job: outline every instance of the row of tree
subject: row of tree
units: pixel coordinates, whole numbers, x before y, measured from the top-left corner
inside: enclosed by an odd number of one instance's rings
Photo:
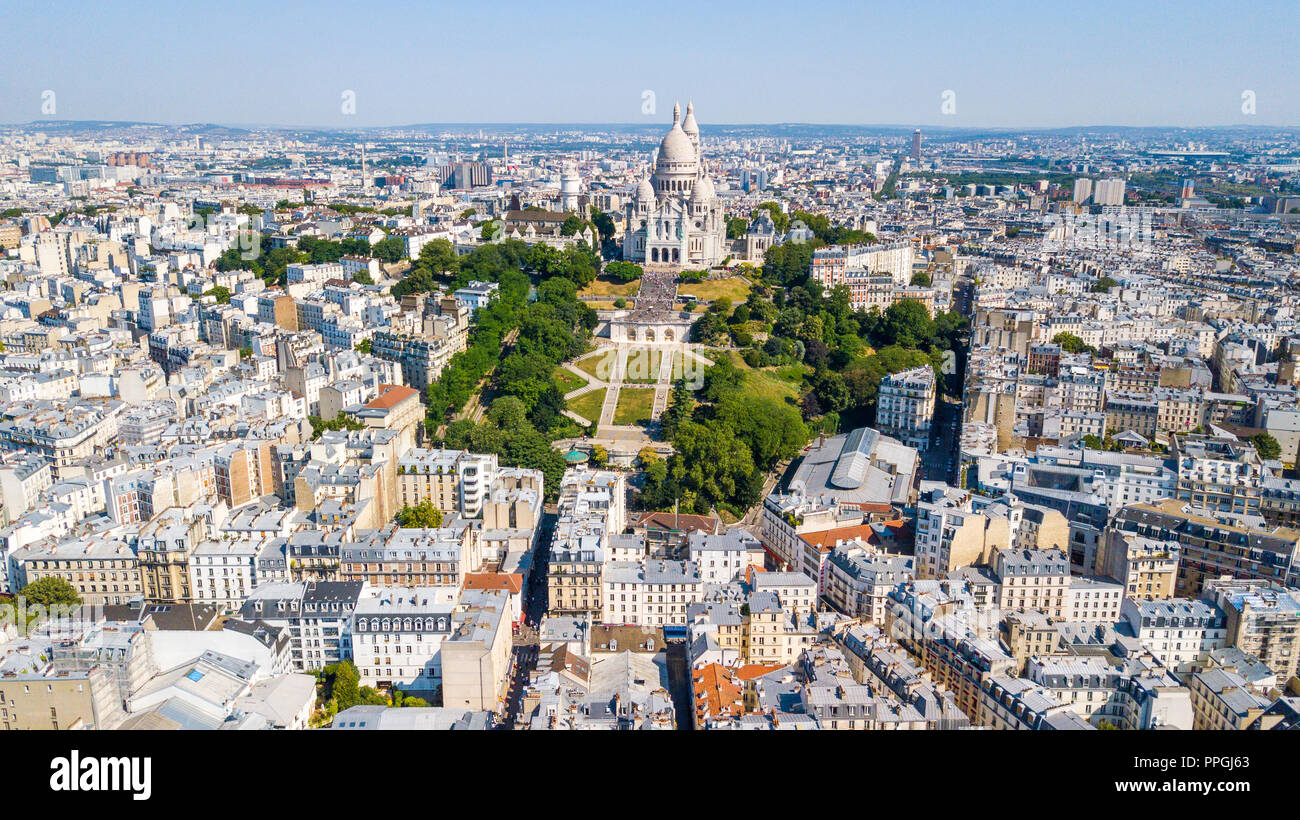
[[[794,457],[811,437],[798,409],[779,398],[755,393],[746,386],[744,373],[736,367],[729,355],[722,354],[705,373],[702,387],[693,394],[683,380],[675,383],[661,421],[661,433],[674,444],[674,453],[666,462],[647,450],[641,457],[646,476],[641,503],[650,508],[669,508],[675,503],[703,515],[715,506],[737,515],[760,499],[764,474],[780,462]]]
[[[543,470],[548,496],[556,494],[565,463],[550,443],[556,436],[580,432],[564,413],[564,395],[551,377],[558,363],[586,352],[597,317],[577,296],[579,286],[567,274],[585,278],[599,267],[599,257],[583,242],[562,251],[540,244],[531,247],[515,239],[482,246],[459,258],[449,243],[437,239],[423,248],[416,266],[399,285],[402,292],[421,292],[443,286],[455,288],[471,280],[498,282],[500,288],[496,299],[477,311],[467,350],[455,355],[426,394],[427,428],[433,433],[464,407],[480,383],[491,374],[485,393],[495,396],[485,420],[479,424],[465,418],[447,425],[444,445],[499,455],[503,464]],[[502,350],[508,334],[518,331],[508,354]],[[534,300],[528,300],[533,282],[537,282]]]

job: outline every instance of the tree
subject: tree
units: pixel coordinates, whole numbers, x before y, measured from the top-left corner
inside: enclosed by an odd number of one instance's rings
[[[49,576],[28,584],[20,590],[19,595],[24,598],[29,606],[39,605],[48,608],[55,606],[63,606],[74,607],[80,605],[81,599],[76,589],[66,580],[60,577]]]
[[[601,445],[596,444],[592,448],[590,458],[593,467],[600,469],[604,469],[608,467],[609,461],[609,453],[607,449]]]
[[[603,244],[611,240],[614,235],[616,228],[613,218],[607,214],[594,207],[589,207],[589,213],[590,219],[596,230],[599,237],[599,241]]]
[[[363,354],[370,354],[372,350],[372,342],[370,338],[366,338],[355,346],[355,350]]]
[[[823,412],[839,412],[848,408],[851,404],[853,399],[852,394],[844,378],[838,373],[827,370],[820,372],[814,382],[814,391],[816,395],[818,404]]]
[[[749,448],[727,425],[715,421],[701,424],[689,421],[681,425],[673,441],[675,452],[670,461],[663,488],[675,495],[674,489],[679,489],[683,501],[698,514],[707,514],[711,506],[720,505],[738,513],[758,501],[764,477],[755,465]],[[672,501],[661,497],[660,501]]]
[[[417,504],[404,506],[396,515],[396,520],[400,528],[435,528],[440,527],[443,521],[443,513],[428,500]]]
[[[528,408],[522,400],[512,395],[497,397],[492,403],[488,412],[488,420],[503,430],[511,432],[527,429],[531,427],[528,417]]]
[[[572,236],[579,232],[583,226],[583,222],[581,218],[574,214],[569,214],[562,224],[560,230],[561,236]]]
[[[435,276],[444,276],[453,275],[459,268],[460,260],[451,242],[447,239],[440,238],[429,241],[422,246],[417,259],[417,266],[426,269]]]
[[[359,687],[360,676],[353,662],[349,660],[343,660],[336,666],[332,688],[333,698],[340,712],[361,703],[361,693]]]
[[[884,313],[883,332],[883,342],[887,344],[896,344],[906,347],[920,347],[930,341],[934,331],[934,323],[925,307],[921,302],[911,299],[902,299],[890,305]]]
[[[779,203],[772,201],[767,201],[762,203],[757,208],[761,210],[767,210],[772,220],[777,233],[784,234],[789,230],[791,222],[790,216],[781,210]],[[758,209],[752,214],[753,219],[758,217]]]
[[[729,355],[722,355],[715,364],[704,371],[703,384],[698,396],[705,401],[716,402],[725,395],[739,388],[743,380],[743,375],[737,368]]]
[[[640,278],[643,274],[643,268],[632,261],[612,261],[606,264],[604,271],[606,275],[625,283],[634,281]]]
[[[372,687],[365,686],[360,688],[359,693],[359,705],[386,706],[391,706],[390,700]]]
[[[912,275],[910,282],[911,286],[929,287],[932,283],[931,277],[927,272],[919,271]]]
[[[403,259],[406,255],[405,244],[403,240],[397,237],[388,237],[372,245],[372,254],[382,262],[386,264],[393,264]]]
[[[756,466],[761,470],[769,470],[780,461],[793,458],[808,441],[810,434],[797,408],[776,398],[752,395],[741,389],[722,398],[714,407],[714,417],[726,423],[749,448]]]
[[[1251,441],[1256,449],[1259,456],[1262,460],[1273,460],[1278,458],[1281,454],[1281,448],[1280,444],[1273,436],[1266,432],[1262,432],[1251,437]]]
[[[226,304],[230,303],[231,297],[231,293],[228,288],[218,285],[205,292],[203,295],[210,295],[214,296],[218,304]]]
[[[1063,351],[1070,353],[1081,353],[1086,352],[1092,354],[1096,354],[1096,348],[1085,343],[1081,338],[1074,334],[1063,331],[1052,337],[1051,342],[1060,346]]]
[[[666,408],[660,417],[660,428],[664,439],[672,439],[680,425],[689,418],[694,402],[684,379],[678,379],[673,385]]]
[[[595,280],[600,266],[600,258],[583,239],[564,249],[561,254],[561,264],[562,274],[580,288],[585,287]]]
[[[1098,279],[1096,283],[1092,286],[1091,291],[1095,293],[1101,293],[1108,292],[1119,284],[1116,280],[1108,276],[1103,276]]]
[[[365,424],[351,416],[340,413],[335,419],[327,421],[317,416],[308,415],[308,421],[312,429],[312,440],[318,439],[325,430],[336,431],[344,430],[357,431],[365,429]]]

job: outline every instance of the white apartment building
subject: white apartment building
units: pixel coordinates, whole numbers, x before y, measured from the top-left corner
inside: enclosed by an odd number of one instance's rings
[[[1041,612],[1055,619],[1065,618],[1067,593],[1070,588],[1070,566],[1068,554],[1060,550],[1006,549],[998,551],[994,559],[993,569],[999,581],[997,589],[998,605],[1002,610],[1025,611],[1029,610]]]
[[[195,547],[189,558],[190,586],[195,602],[212,604],[227,612],[237,610],[259,581],[256,574],[257,556],[263,545],[261,538],[237,538],[239,539],[204,540]]]
[[[1093,187],[1092,198],[1094,204],[1108,206],[1124,206],[1126,184],[1125,180],[1118,178],[1111,178],[1097,181]]]
[[[914,257],[914,251],[911,241],[868,245],[840,246],[830,246],[816,249],[813,254],[810,276],[828,290],[837,285],[845,284],[848,276],[857,273],[887,274],[895,285],[904,286],[910,282]]]
[[[322,284],[331,279],[345,279],[345,269],[343,263],[322,263],[318,264],[296,263],[287,266],[286,270],[287,282],[292,283],[298,283],[302,282]]]
[[[414,505],[428,501],[445,513],[454,513],[473,518],[479,515],[492,487],[494,477],[498,471],[498,457],[490,454],[476,454],[460,450],[412,448],[398,458],[398,506]]]
[[[48,461],[34,454],[20,452],[6,455],[0,463],[0,491],[7,514],[11,520],[16,519],[37,503],[42,492],[50,487],[53,481],[53,473]]]
[[[688,557],[699,569],[704,584],[724,584],[738,579],[751,566],[762,568],[764,552],[760,541],[745,530],[734,529],[718,535],[696,531],[691,532],[688,538]]]
[[[818,593],[818,581],[802,572],[764,572],[754,573],[751,585],[753,594],[770,593],[776,597],[782,610],[788,615],[798,620],[815,612]]]
[[[561,480],[559,507],[575,518],[595,514],[605,517],[605,531],[613,535],[627,530],[626,496],[626,480],[624,474],[617,472],[583,468],[567,470]]]
[[[1071,577],[1064,600],[1064,616],[1066,620],[1093,623],[1112,624],[1119,621],[1124,597],[1124,587],[1120,584],[1088,578]]]
[[[404,693],[425,696],[436,692],[442,682],[441,646],[451,631],[457,591],[446,587],[407,587],[379,586],[365,588],[358,600],[353,622],[352,659],[359,672],[361,685],[387,689],[396,687]]]
[[[1190,692],[1167,670],[1151,664],[1149,658],[1133,658],[1114,664],[1097,657],[1059,658],[1031,658],[1027,672],[1028,679],[1043,688],[1047,693],[1095,726],[1100,726],[1103,722],[1124,730],[1141,730],[1163,728],[1189,730],[1193,728],[1193,711]]]
[[[703,597],[703,584],[698,567],[691,561],[646,560],[638,562],[610,562],[605,566],[602,578],[603,622],[607,624],[629,624],[642,627],[687,626],[686,610],[689,605],[701,601]]]
[[[856,540],[835,546],[829,559],[825,597],[834,608],[848,616],[855,617],[883,625],[890,591],[900,584],[914,579],[913,558],[907,556],[876,553]]]
[[[1173,598],[1161,600],[1143,600],[1125,599],[1120,614],[1140,643],[1164,666],[1177,672],[1185,672],[1191,664],[1202,660],[1212,651],[1227,645],[1227,617],[1216,604],[1197,599]]]
[[[906,445],[921,450],[929,449],[931,426],[934,413],[936,386],[933,368],[927,364],[919,367],[886,376],[880,383],[878,396],[875,427],[882,433],[896,438]]]

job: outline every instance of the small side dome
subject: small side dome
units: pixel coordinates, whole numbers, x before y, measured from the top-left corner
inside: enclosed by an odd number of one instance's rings
[[[638,185],[636,196],[639,201],[646,202],[654,201],[655,196],[653,187],[648,177],[644,177]]]
[[[701,176],[695,183],[693,187],[691,199],[692,204],[711,204],[717,200],[715,189],[713,184],[708,176]]]

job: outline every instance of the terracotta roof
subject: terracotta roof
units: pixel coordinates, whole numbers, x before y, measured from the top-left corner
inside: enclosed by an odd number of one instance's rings
[[[519,594],[522,589],[522,573],[470,573],[465,576],[464,588],[475,590],[506,590],[514,594]]]
[[[681,514],[676,516],[671,512],[661,512],[644,512],[633,526],[640,527],[646,527],[653,526],[665,529],[674,529],[685,532],[696,531],[701,531],[709,533],[716,533],[720,527],[720,520],[715,517],[691,514]]]
[[[837,542],[857,539],[870,544],[881,544],[882,540],[869,524],[865,524],[812,532],[802,533],[798,536],[811,546],[817,547],[823,552],[830,552]],[[880,524],[889,529],[893,539],[904,539],[911,531],[903,520],[897,519]]]
[[[588,660],[582,656],[569,650],[567,644],[560,644],[549,652],[549,660],[545,668],[558,673],[566,671],[583,681],[590,681],[590,665]]]
[[[716,663],[693,671],[693,684],[696,712],[700,717],[726,715],[739,715],[744,713],[743,690],[736,682],[730,670]]]
[[[871,525],[865,524],[812,532],[800,533],[799,537],[810,545],[818,547],[823,551],[830,551],[837,541],[844,541],[854,539],[869,540],[873,533]]]
[[[363,406],[374,409],[390,409],[401,402],[414,396],[418,398],[419,392],[407,386],[390,386],[376,398]],[[381,389],[386,386],[381,385]]]
[[[768,663],[766,664],[756,663],[754,664],[747,664],[739,667],[735,670],[735,674],[738,679],[742,681],[747,681],[761,677],[779,669],[785,668],[786,664],[776,663]]]
[[[863,512],[876,513],[887,513],[892,511],[893,507],[891,504],[882,502],[878,503],[874,502],[858,502],[854,503],[846,503],[842,506],[847,509],[857,509]]]

